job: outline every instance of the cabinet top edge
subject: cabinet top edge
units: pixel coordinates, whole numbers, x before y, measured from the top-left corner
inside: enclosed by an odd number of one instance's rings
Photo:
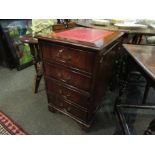
[[[77,40],[68,38],[58,37],[57,37],[54,32],[52,35],[39,35],[37,36],[39,43],[43,41],[51,42],[53,43],[64,44],[78,47],[82,47],[85,48],[99,51],[101,50],[113,42],[120,38],[123,34],[124,33],[116,32],[112,32],[112,35],[109,35],[107,38],[103,39],[105,38],[98,39],[93,42]],[[62,31],[65,32],[67,31]]]

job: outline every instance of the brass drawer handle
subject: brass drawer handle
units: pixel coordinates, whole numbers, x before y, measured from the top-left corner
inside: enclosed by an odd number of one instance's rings
[[[63,89],[59,89],[59,95],[61,95],[66,99],[72,95],[70,94],[69,93],[65,95],[62,90]]]
[[[62,96],[66,99],[68,99],[68,97],[72,96],[69,94],[67,94]]]
[[[59,55],[57,55],[57,58],[59,58],[59,61],[65,63],[70,62],[72,60],[70,54],[67,58],[61,59],[63,58]]]
[[[56,55],[56,57],[61,58],[61,54],[64,50],[65,49],[62,49],[58,50],[58,51]]]
[[[62,81],[65,82],[67,82],[71,80],[71,76],[63,77],[62,73],[57,73],[58,78]]]
[[[68,97],[69,97],[72,95],[70,94],[65,95]]]
[[[70,75],[69,77],[65,78],[60,78],[61,81],[65,82],[69,82],[71,79]]]
[[[56,55],[56,56],[59,60],[60,61],[64,63],[71,61],[71,55],[69,55],[63,58],[62,51],[63,53],[64,49],[60,49],[60,51],[59,49]]]
[[[58,50],[59,53],[61,53],[65,50],[63,49]]]

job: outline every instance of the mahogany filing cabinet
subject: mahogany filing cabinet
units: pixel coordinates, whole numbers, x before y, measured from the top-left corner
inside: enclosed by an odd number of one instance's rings
[[[72,118],[77,121],[80,125],[82,129],[86,129],[90,127],[91,124],[94,119],[95,114],[99,109],[101,104],[104,103],[104,95],[111,79],[116,58],[119,51],[118,48],[120,43],[120,39],[123,34],[116,32],[112,32],[87,28],[75,28],[73,29],[45,36],[38,36],[38,41],[41,53],[43,64],[44,75],[45,79],[46,89],[48,100],[48,107],[50,111],[54,112],[58,111]]]

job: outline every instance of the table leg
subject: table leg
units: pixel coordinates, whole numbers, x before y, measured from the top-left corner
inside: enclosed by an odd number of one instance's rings
[[[35,80],[35,84],[34,93],[37,93],[38,91],[39,86],[42,76],[43,75],[36,75]]]
[[[123,132],[123,134],[127,135],[131,135],[131,133],[127,122],[126,121],[125,117],[122,113],[120,108],[118,104],[116,107],[116,111],[118,118],[120,124]]]
[[[119,60],[120,61],[119,64],[120,62],[119,73],[119,78],[118,82],[119,80],[118,92],[118,96],[116,98],[113,111],[115,112],[115,111],[117,104],[121,104],[122,100],[122,97],[124,93],[126,90],[128,75],[128,55],[124,54],[122,54]]]
[[[140,44],[141,43],[143,34],[135,34],[132,40],[132,44]]]
[[[39,54],[38,44],[28,44],[30,45],[30,49],[33,57],[33,62],[35,69],[36,73],[35,78],[35,84],[34,93],[37,93],[38,91],[39,84],[41,80],[43,74],[42,73],[42,65]]]

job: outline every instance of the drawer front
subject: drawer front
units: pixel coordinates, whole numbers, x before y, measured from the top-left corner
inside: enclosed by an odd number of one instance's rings
[[[48,93],[47,98],[48,96],[48,101],[49,105],[53,105],[62,110],[64,109],[64,105],[62,101],[59,99],[61,98],[59,98],[55,95],[50,94],[50,96]]]
[[[61,96],[65,99],[69,100],[77,104],[78,105],[83,106],[81,107],[87,108],[88,106],[88,97],[85,96],[81,94],[80,93],[65,87],[58,84],[50,79],[46,79],[47,85],[47,90],[51,92],[53,92]]]
[[[50,77],[54,78],[68,84],[76,87],[80,89],[82,89],[88,91],[90,90],[91,83],[91,79],[85,76],[72,71],[59,66],[58,65],[56,66],[52,64],[50,64],[46,62],[44,62],[44,69],[45,75],[46,75]]]
[[[80,69],[85,71],[91,73],[93,72],[93,68],[95,57],[95,53],[87,51],[84,51],[67,47],[62,46],[58,46],[53,44],[54,45],[42,45],[42,49],[43,57],[44,58],[48,60],[51,60],[56,61],[62,63],[63,63],[72,67]]]
[[[53,105],[57,108],[65,112],[66,113],[68,113],[70,115],[83,121],[87,121],[87,112],[79,109],[80,108],[78,108],[63,100],[62,100],[59,98],[53,95],[48,95],[49,106],[50,105],[52,106]]]

